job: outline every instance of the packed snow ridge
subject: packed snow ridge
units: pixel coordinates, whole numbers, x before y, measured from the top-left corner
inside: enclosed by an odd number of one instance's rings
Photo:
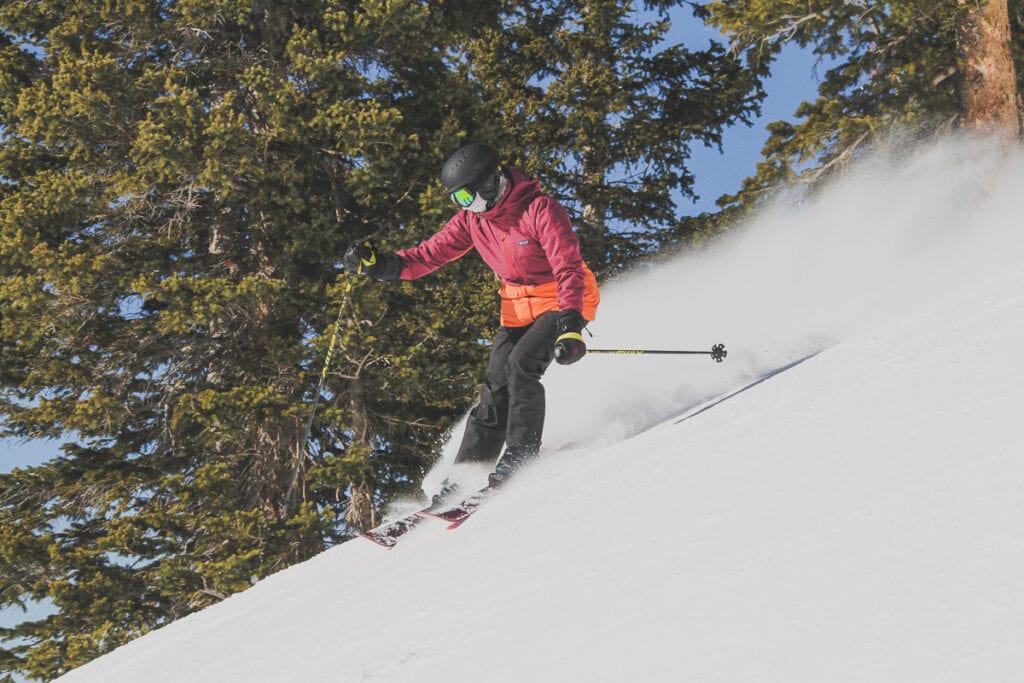
[[[69,683],[101,682],[460,681],[1016,681],[1024,670],[1024,458],[1020,413],[1024,400],[1024,243],[1019,218],[1024,156],[977,139],[952,141],[921,151],[870,160],[812,202],[776,206],[710,249],[641,270],[607,286],[591,344],[606,347],[706,348],[723,341],[730,355],[722,365],[700,356],[595,356],[549,371],[546,453],[457,531],[427,520],[390,552],[358,538],[270,578],[239,595],[137,640],[63,677]],[[425,483],[429,489],[445,474],[443,462]]]

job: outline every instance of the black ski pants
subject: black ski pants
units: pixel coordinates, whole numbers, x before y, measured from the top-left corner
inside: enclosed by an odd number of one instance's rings
[[[553,359],[555,342],[557,337],[557,312],[544,313],[528,326],[511,328],[501,326],[494,340],[489,362],[486,381],[481,388],[479,403],[471,410],[462,442],[454,462],[495,462],[498,458],[504,443],[510,451],[533,455],[540,447],[545,415],[545,392],[540,380]]]

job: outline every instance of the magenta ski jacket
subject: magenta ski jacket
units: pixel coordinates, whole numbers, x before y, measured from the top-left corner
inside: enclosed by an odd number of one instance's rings
[[[464,255],[474,248],[503,283],[502,296],[515,298],[545,296],[550,290],[551,300],[544,310],[577,310],[589,320],[595,316],[598,296],[596,281],[582,259],[578,242],[566,209],[541,190],[540,183],[509,167],[511,185],[504,198],[491,210],[478,214],[465,210],[457,212],[441,230],[415,247],[396,252],[404,265],[400,278],[407,280],[417,279]],[[506,306],[503,301],[503,319]]]

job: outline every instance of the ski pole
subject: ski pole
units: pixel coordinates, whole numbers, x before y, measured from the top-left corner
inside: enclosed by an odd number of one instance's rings
[[[587,353],[635,355],[710,355],[712,359],[718,362],[723,362],[727,355],[727,351],[723,343],[717,343],[709,350],[673,350],[651,349],[588,349]]]
[[[289,505],[296,486],[303,456],[308,456],[308,446],[315,415],[323,392],[337,344],[343,320],[345,305],[352,287],[353,279],[349,276],[341,297],[342,301],[337,318],[334,324],[332,333],[317,389],[306,425],[302,442],[302,453],[297,453],[292,469],[289,486],[281,508],[281,518],[286,519]]]

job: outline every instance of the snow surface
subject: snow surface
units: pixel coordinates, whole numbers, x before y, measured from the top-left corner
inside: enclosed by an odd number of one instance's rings
[[[1024,154],[1003,154],[988,142],[960,140],[913,154],[866,162],[842,183],[805,204],[767,211],[725,244],[638,272],[607,287],[591,345],[702,348],[724,341],[731,355],[722,365],[701,357],[589,356],[577,365],[549,371],[548,452],[457,531],[427,520],[390,552],[359,538],[265,580],[247,591],[144,637],[63,677],[65,682],[332,681],[1024,681],[1024,440],[1024,241],[1019,220]],[[804,361],[722,401],[713,401],[804,357]],[[430,487],[444,475],[443,465],[427,479]]]

